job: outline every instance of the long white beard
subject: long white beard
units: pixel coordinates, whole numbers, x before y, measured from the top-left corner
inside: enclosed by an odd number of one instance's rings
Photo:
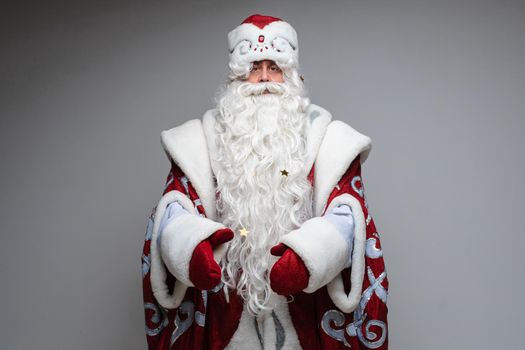
[[[299,91],[294,91],[293,86],[287,83],[256,84],[245,82],[233,81],[219,100],[216,126],[218,154],[216,173],[219,197],[217,203],[218,212],[222,222],[236,233],[230,244],[225,258],[221,262],[223,281],[229,288],[236,289],[246,302],[250,312],[254,314],[270,309],[269,300],[272,293],[269,281],[269,271],[275,260],[269,249],[279,242],[280,237],[298,227],[312,215],[312,189],[307,177],[310,169],[306,169],[306,133],[310,126],[310,121],[304,112],[305,105]],[[241,227],[249,231],[245,237],[238,234]],[[260,94],[267,88],[277,94]],[[281,170],[287,170],[288,176],[282,175]]]

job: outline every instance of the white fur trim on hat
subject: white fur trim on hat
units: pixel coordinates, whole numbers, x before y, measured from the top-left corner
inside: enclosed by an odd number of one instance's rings
[[[267,59],[275,61],[282,69],[296,68],[298,64],[298,47],[297,34],[294,28],[289,24],[277,18],[268,16],[264,16],[256,14],[249,17],[240,25],[228,33],[228,43],[230,55],[229,67],[236,74],[240,75],[248,72],[251,62]]]

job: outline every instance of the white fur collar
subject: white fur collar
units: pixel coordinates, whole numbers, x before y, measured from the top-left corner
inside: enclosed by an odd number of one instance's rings
[[[330,194],[357,155],[361,155],[360,160],[361,164],[365,162],[371,150],[371,138],[360,133],[344,122],[336,120],[329,124],[315,161],[314,186],[314,208],[316,216],[321,216],[324,211],[326,203]]]
[[[215,197],[215,186],[208,153],[207,148],[207,143],[203,131],[201,120],[197,119],[192,119],[176,127],[161,132],[161,143],[168,157],[174,161],[188,178],[195,189],[199,197],[206,212],[207,217],[213,220],[216,214]]]
[[[365,161],[371,149],[371,141],[369,137],[358,132],[347,124],[339,120],[332,121],[332,116],[326,109],[311,103],[306,113],[311,119],[311,126],[307,138],[308,157],[307,161],[308,170],[315,162],[314,201],[315,215],[320,216],[331,192],[352,161],[357,155],[361,153],[361,164]],[[192,119],[181,125],[165,131],[161,132],[161,142],[168,157],[174,160],[191,182],[200,197],[208,218],[215,219],[216,212],[215,201],[216,197],[215,190],[216,186],[213,175],[216,171],[215,159],[217,154],[215,124],[215,117],[216,109],[210,109],[204,114],[202,122],[198,119]]]

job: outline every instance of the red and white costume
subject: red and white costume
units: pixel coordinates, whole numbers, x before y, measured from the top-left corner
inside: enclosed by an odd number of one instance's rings
[[[349,349],[388,349],[387,300],[388,283],[379,235],[368,210],[360,168],[368,157],[371,147],[371,140],[342,121],[333,120],[329,112],[312,103],[306,112],[312,123],[307,135],[309,179],[313,184],[314,215],[299,228],[283,236],[281,241],[296,252],[304,262],[310,275],[308,287],[293,296],[293,301],[279,304],[277,308],[256,318],[247,313],[241,297],[230,291],[227,296],[221,287],[205,291],[195,288],[189,277],[189,263],[195,246],[225,226],[216,221],[216,200],[213,157],[215,150],[214,110],[209,110],[202,119],[194,119],[172,129],[162,132],[161,141],[172,167],[162,197],[152,212],[148,225],[142,258],[143,285],[147,340],[150,349]],[[351,207],[355,223],[353,251],[349,252],[347,245],[333,224],[322,217],[329,209],[344,203]],[[157,240],[160,221],[168,204],[176,200],[192,215],[182,215],[166,226],[163,237],[177,253],[170,255],[169,261],[163,259]],[[226,249],[225,245],[214,251],[216,262],[221,259]],[[347,269],[348,253],[352,256],[352,265]]]

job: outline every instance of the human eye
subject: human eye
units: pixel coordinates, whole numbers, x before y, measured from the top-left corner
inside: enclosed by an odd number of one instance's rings
[[[272,65],[271,68],[272,71],[280,72],[282,70],[276,65]]]

